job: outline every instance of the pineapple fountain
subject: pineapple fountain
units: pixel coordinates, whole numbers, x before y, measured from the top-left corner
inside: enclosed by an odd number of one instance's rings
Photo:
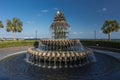
[[[69,25],[66,21],[65,17],[62,12],[59,11],[58,10],[54,19],[54,22],[51,24],[50,29],[52,33],[52,38],[50,39],[45,39],[40,40],[39,45],[39,47],[37,48],[33,48],[33,47],[28,49],[27,57],[27,61],[30,62],[30,63],[40,67],[47,68],[61,68],[66,67],[64,68],[71,67],[71,68],[74,67],[83,66],[93,62],[95,62],[95,58],[94,54],[92,50],[87,48],[84,48],[81,43],[80,40],[72,39],[68,39],[69,31],[70,26]]]

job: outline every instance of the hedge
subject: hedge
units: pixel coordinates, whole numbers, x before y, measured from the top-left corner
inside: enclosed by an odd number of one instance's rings
[[[85,46],[98,46],[102,47],[115,48],[120,49],[120,42],[106,41],[101,41],[87,40],[81,40],[81,43]],[[4,41],[0,42],[0,48],[6,48],[11,47],[24,46],[36,46],[35,42],[36,44],[36,41],[32,40],[33,41],[29,40],[23,40],[21,41]]]
[[[115,48],[120,49],[120,42],[108,41],[100,41],[88,40],[82,40],[81,43],[85,46],[97,46],[102,47]]]

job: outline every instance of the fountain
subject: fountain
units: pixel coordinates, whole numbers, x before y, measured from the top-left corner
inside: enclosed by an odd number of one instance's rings
[[[61,12],[57,12],[54,21],[51,26],[50,29],[52,33],[52,39],[43,39],[39,41],[39,45],[38,47],[38,42],[35,42],[35,48],[30,48],[25,52],[19,52],[19,54],[13,53],[15,55],[10,55],[0,60],[0,80],[120,80],[120,76],[119,78],[120,72],[120,62],[117,58],[103,54],[103,52],[106,53],[111,53],[109,52],[101,51],[93,50],[87,48],[84,48],[80,42],[80,40],[74,39],[69,39],[68,34],[70,26],[67,24],[65,18]],[[95,59],[96,57],[97,61],[95,63]],[[94,55],[93,52],[93,51],[94,51]],[[27,54],[27,58],[26,57]]]
[[[80,40],[74,39],[69,39],[68,34],[69,36],[69,30],[70,26],[69,25],[66,21],[65,17],[62,12],[59,11],[58,10],[54,19],[54,22],[51,24],[50,29],[52,34],[52,38],[50,39],[44,39],[40,40],[38,48],[29,48],[28,51],[27,57],[27,61],[35,65],[45,68],[45,67],[48,68],[59,68],[66,67],[64,68],[71,67],[76,67],[86,65],[92,62],[96,62],[94,54],[92,50],[87,48],[84,48],[81,43]]]

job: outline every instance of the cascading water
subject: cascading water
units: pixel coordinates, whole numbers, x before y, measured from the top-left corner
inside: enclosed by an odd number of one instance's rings
[[[90,49],[84,48],[81,43],[80,40],[72,39],[68,39],[68,31],[70,27],[68,23],[67,23],[65,18],[62,12],[58,11],[56,15],[53,23],[51,24],[50,29],[52,33],[52,39],[40,40],[40,46],[37,48],[29,48],[28,50],[27,59],[28,57],[27,61],[38,66],[45,68],[45,67],[50,68],[60,68],[65,67],[65,68],[69,67],[73,67],[82,66],[88,64],[92,62],[95,62],[96,60],[92,50]]]

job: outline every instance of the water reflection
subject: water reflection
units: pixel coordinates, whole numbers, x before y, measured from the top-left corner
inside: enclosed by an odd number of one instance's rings
[[[51,69],[45,68],[41,68],[30,64],[25,61],[25,54],[20,54],[9,57],[1,61],[0,62],[0,80],[104,80],[109,79],[114,80],[114,78],[116,75],[115,76],[112,74],[118,73],[116,72],[120,71],[120,62],[116,59],[109,56],[103,55],[104,54],[99,54],[95,53],[96,59],[97,57],[97,61],[96,63],[92,63],[88,65],[82,66],[84,67],[71,68]],[[120,80],[119,75],[118,78]],[[111,76],[113,77],[110,77]]]

